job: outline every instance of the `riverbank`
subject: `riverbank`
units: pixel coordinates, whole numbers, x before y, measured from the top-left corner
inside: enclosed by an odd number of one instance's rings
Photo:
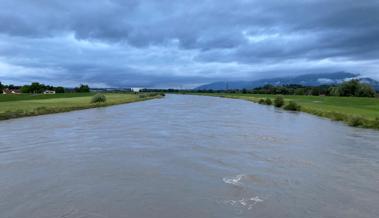
[[[107,101],[104,103],[98,103],[94,104],[90,102],[95,93],[66,93],[68,94],[44,95],[4,95],[0,95],[0,120],[4,120],[22,117],[43,115],[48,114],[66,112],[78,110],[122,104],[135,102],[153,99],[162,97],[162,94],[150,93],[133,94],[115,93],[109,93],[105,94]]]
[[[288,95],[283,96],[286,103],[293,101],[302,107],[299,109],[304,112],[319,116],[328,118],[337,121],[341,121],[351,126],[358,127],[375,129],[379,129],[379,99],[377,98],[340,97],[320,96],[297,96]],[[276,96],[272,95],[244,94],[239,93],[235,94],[231,93],[201,93],[200,95],[240,99],[246,100],[258,103],[260,99],[270,98],[273,102]]]

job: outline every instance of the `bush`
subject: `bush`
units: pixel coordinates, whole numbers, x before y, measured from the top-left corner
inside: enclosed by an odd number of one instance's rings
[[[265,100],[265,104],[268,105],[272,105],[272,102],[270,98],[266,98]]]
[[[291,101],[284,107],[285,110],[296,111],[300,111],[301,107],[301,106],[296,103],[297,102]]]
[[[372,120],[371,127],[372,128],[374,128],[379,129],[379,117],[377,117],[373,122]]]
[[[284,100],[282,96],[279,96],[275,98],[274,103],[275,107],[282,107],[284,104]]]
[[[91,102],[92,103],[102,103],[106,102],[106,96],[104,94],[100,94],[100,93],[92,97]]]
[[[364,126],[364,122],[365,123],[363,118],[361,117],[351,117],[348,121],[348,125],[355,127],[357,127]]]
[[[334,112],[330,112],[328,115],[328,118],[329,116],[332,120],[337,121],[342,121],[346,120],[346,115],[336,112],[332,111]]]
[[[259,99],[258,103],[261,104],[265,104],[265,100],[263,99]]]

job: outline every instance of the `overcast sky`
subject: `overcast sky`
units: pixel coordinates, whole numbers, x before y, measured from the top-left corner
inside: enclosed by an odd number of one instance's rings
[[[0,82],[19,84],[37,81],[57,85],[73,86],[79,83],[86,83],[100,87],[124,87],[128,86],[149,87],[192,87],[206,82],[231,80],[251,80],[263,78],[321,72],[347,71],[379,79],[379,0],[232,0],[226,1],[216,0],[22,0],[0,0]]]

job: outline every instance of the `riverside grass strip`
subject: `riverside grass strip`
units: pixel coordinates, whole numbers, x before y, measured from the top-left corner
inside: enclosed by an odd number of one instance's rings
[[[0,120],[4,120],[30,116],[35,116],[56,113],[67,112],[76,110],[80,110],[99,107],[104,107],[113,105],[129,103],[153,99],[162,97],[162,95],[157,93],[138,94],[110,93],[105,94],[107,100],[103,103],[91,103],[91,100],[94,94],[79,94],[76,96],[73,94],[66,95],[67,97],[58,94],[56,98],[52,95],[42,98],[33,98],[35,96],[12,96],[10,101],[1,101],[1,98],[9,98],[9,96],[0,96]],[[19,97],[20,101],[16,98]]]

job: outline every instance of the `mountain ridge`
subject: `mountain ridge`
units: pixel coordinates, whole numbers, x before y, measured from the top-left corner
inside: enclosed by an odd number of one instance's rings
[[[307,86],[331,85],[340,83],[347,80],[352,79],[357,79],[374,87],[379,92],[379,82],[371,78],[365,77],[360,77],[360,74],[351,73],[345,72],[335,72],[333,73],[325,73],[309,74],[305,74],[297,76],[262,79],[251,81],[234,81],[216,82],[203,85],[194,89],[197,90],[213,90],[248,89],[252,89],[266,85],[284,85],[295,84]]]

